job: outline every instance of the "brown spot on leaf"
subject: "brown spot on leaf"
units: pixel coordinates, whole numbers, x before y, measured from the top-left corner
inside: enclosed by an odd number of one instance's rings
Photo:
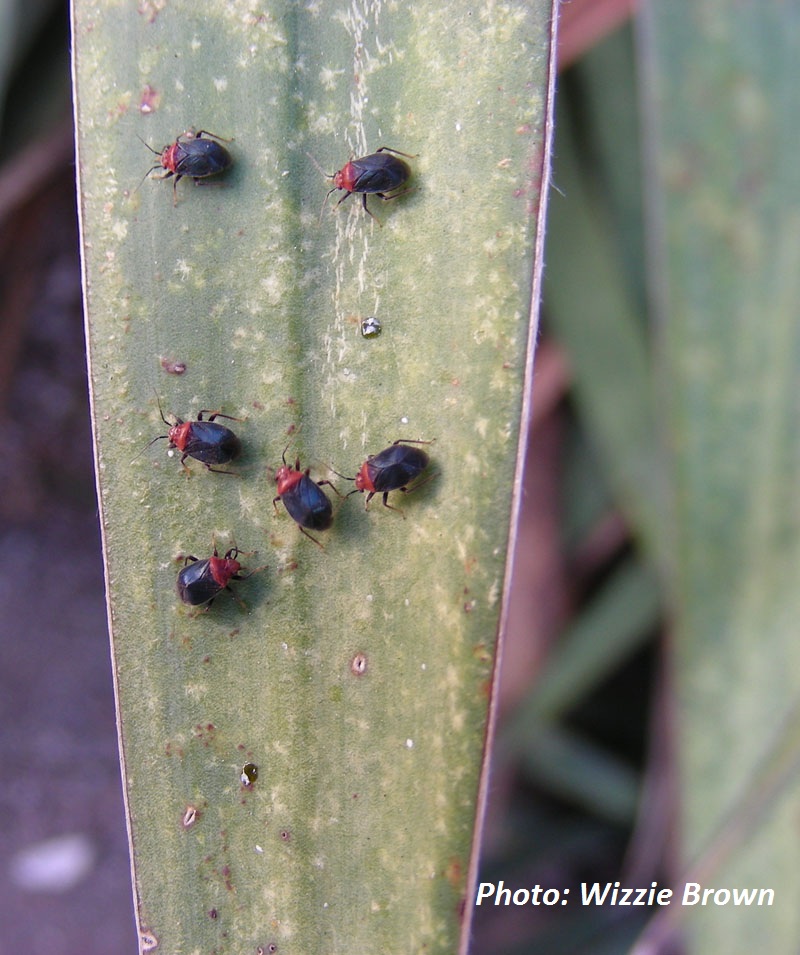
[[[166,373],[176,375],[183,375],[187,369],[186,363],[182,361],[178,361],[164,357],[161,357],[160,362],[162,368]]]
[[[148,114],[154,112],[158,107],[160,100],[160,94],[148,84],[144,86],[140,96],[139,105],[139,109],[142,114]]]

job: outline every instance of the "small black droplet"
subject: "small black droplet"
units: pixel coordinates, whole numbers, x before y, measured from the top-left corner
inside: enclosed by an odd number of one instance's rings
[[[374,338],[379,336],[382,330],[382,323],[375,317],[367,317],[361,321],[361,333],[364,338]]]
[[[240,777],[241,783],[245,786],[250,786],[254,784],[258,778],[258,767],[253,763],[246,763],[242,769]]]

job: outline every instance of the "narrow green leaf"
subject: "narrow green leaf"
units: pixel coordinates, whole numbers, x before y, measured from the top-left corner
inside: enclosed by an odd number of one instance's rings
[[[654,574],[637,561],[631,561],[622,566],[564,635],[550,657],[537,685],[504,728],[503,737],[508,743],[526,736],[538,720],[558,718],[618,667],[620,663],[652,633],[659,620],[660,608],[660,592]]]
[[[783,732],[800,693],[797,629],[800,564],[800,420],[796,410],[800,357],[797,311],[800,286],[795,260],[800,234],[800,219],[794,199],[800,192],[798,112],[797,58],[800,53],[800,17],[795,7],[777,2],[745,2],[732,15],[729,4],[706,0],[653,5],[652,47],[644,50],[654,80],[648,112],[660,151],[652,208],[662,213],[654,272],[664,331],[665,397],[663,408],[672,440],[676,548],[671,564],[675,586],[676,662],[685,860],[704,854],[724,823],[735,828],[737,807],[759,778],[766,754]],[[768,938],[771,953],[797,952],[800,927],[796,826],[800,792],[796,777],[786,776],[782,802],[764,800],[750,842],[709,876],[707,887],[774,888],[774,905],[750,906],[745,915],[713,904],[686,909],[694,953],[760,950]]]
[[[529,735],[529,744],[522,750],[523,764],[535,777],[538,783],[546,785],[549,790],[597,815],[603,816],[616,823],[629,826],[635,813],[639,791],[639,781],[635,772],[621,761],[569,730],[541,721]]]
[[[656,561],[668,561],[664,520],[665,480],[660,465],[650,363],[645,331],[627,278],[618,244],[606,227],[607,208],[591,191],[580,167],[574,134],[567,119],[559,127],[557,181],[562,194],[554,197],[549,217],[545,301],[553,331],[566,347],[575,370],[575,395],[618,499],[632,527]]]
[[[142,947],[177,953],[255,951],[271,944],[295,952],[452,952],[458,945],[476,809],[495,637],[501,604],[529,332],[532,274],[546,160],[551,5],[510,2],[474,10],[455,3],[272,3],[198,9],[187,1],[139,5],[76,0],[74,7],[76,102],[88,327],[98,468],[120,726]],[[273,509],[274,473],[286,445],[318,479],[354,474],[365,457],[399,438],[432,440],[432,479],[411,496],[393,495],[404,516],[357,497],[340,503],[323,551],[301,535],[283,508]],[[155,396],[167,410],[189,420],[203,407],[233,415],[245,449],[236,477],[209,474],[193,464],[190,478],[147,441],[164,432]],[[382,228],[364,214],[357,196],[319,216],[327,184],[306,154],[330,172],[382,144],[413,154],[413,192],[391,203],[369,199]],[[230,139],[235,165],[218,188],[179,182],[174,208],[171,182],[139,182],[152,159],[136,135],[159,149],[191,125]],[[258,574],[236,586],[247,610],[223,594],[207,612],[193,616],[177,603],[174,586],[182,555],[209,556],[214,537],[224,550],[234,540]],[[382,321],[382,335],[365,340],[358,327],[370,315]],[[244,762],[259,766],[253,786],[239,782]],[[161,362],[185,364],[185,374],[168,375]]]

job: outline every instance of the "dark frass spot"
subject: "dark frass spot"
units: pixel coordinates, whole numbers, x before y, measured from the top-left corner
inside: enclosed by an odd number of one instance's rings
[[[372,316],[362,320],[360,327],[362,337],[369,339],[376,338],[381,334],[382,328],[382,324],[376,317]]]
[[[253,762],[247,762],[243,767],[241,771],[240,778],[242,785],[248,787],[253,785],[258,778],[258,767]]]

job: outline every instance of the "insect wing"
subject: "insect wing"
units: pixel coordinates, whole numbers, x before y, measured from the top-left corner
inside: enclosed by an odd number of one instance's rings
[[[205,421],[193,421],[191,425],[190,437],[184,449],[186,454],[206,464],[220,464],[228,462],[238,455],[241,449],[241,443],[235,434],[228,428],[215,422]]]
[[[210,561],[206,559],[188,564],[180,571],[177,584],[179,596],[183,602],[195,606],[202,604],[213,598],[221,589],[214,579],[210,571]]]
[[[230,166],[232,162],[230,155],[225,148],[216,142],[200,138],[196,138],[187,142],[180,143],[180,157],[176,163],[175,172],[182,176],[200,178],[220,173]]]
[[[311,529],[322,530],[327,529],[332,524],[332,504],[321,488],[307,476],[303,475],[300,481],[282,499],[287,510],[297,524]]]
[[[403,185],[410,176],[410,170],[406,163],[391,155],[377,153],[363,159],[352,160],[352,164],[358,173],[354,189],[358,193],[378,193],[391,191]]]
[[[399,444],[388,448],[373,457],[369,462],[372,480],[375,491],[388,491],[398,489],[417,478],[428,465],[429,461],[428,455],[421,449]]]

